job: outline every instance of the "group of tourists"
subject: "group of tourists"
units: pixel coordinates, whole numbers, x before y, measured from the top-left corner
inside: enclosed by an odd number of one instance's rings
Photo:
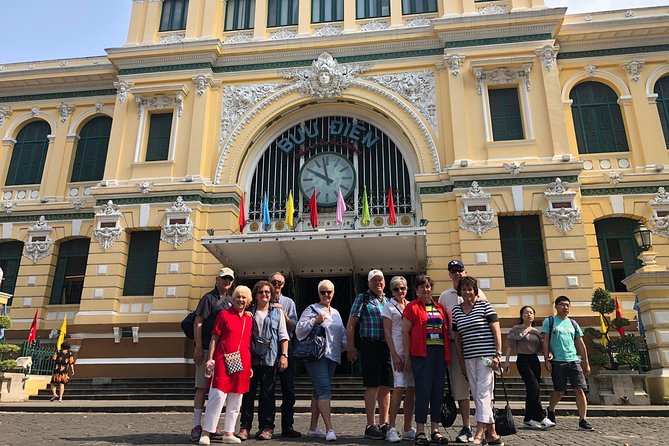
[[[540,331],[534,327],[535,310],[527,305],[520,310],[520,323],[512,328],[507,338],[506,360],[503,364],[501,329],[497,314],[474,278],[468,275],[461,260],[452,260],[447,266],[453,286],[442,293],[437,302],[433,297],[434,282],[427,274],[419,274],[413,281],[413,300],[407,299],[410,292],[407,279],[397,275],[390,280],[391,299],[384,296],[385,278],[382,271],[373,268],[368,274],[368,289],[353,300],[346,327],[338,310],[331,305],[335,295],[334,283],[323,279],[317,286],[318,302],[307,307],[298,320],[294,301],[281,293],[286,279],[278,272],[256,283],[252,290],[245,286],[232,287],[235,278],[233,269],[225,267],[218,272],[214,289],[203,296],[195,312],[194,330],[196,371],[193,427],[190,440],[206,445],[215,440],[225,443],[239,443],[250,438],[269,440],[274,437],[276,406],[274,387],[278,373],[281,384],[281,437],[297,438],[303,434],[294,429],[294,359],[291,353],[291,340],[304,341],[317,328],[323,335],[325,347],[318,359],[303,362],[312,385],[311,414],[307,437],[334,442],[337,438],[331,415],[332,381],[343,352],[352,363],[360,358],[366,418],[364,438],[391,442],[412,441],[415,445],[448,444],[448,439],[440,431],[442,401],[445,391],[451,392],[458,404],[463,426],[455,438],[456,443],[503,445],[502,437],[496,433],[493,409],[495,374],[509,371],[512,352],[517,354],[517,368],[527,388],[524,426],[533,429],[547,429],[556,425],[555,408],[570,382],[576,393],[580,429],[593,430],[586,420],[585,377],[590,371],[582,330],[569,316],[570,301],[562,295],[555,300],[556,315],[545,320]],[[540,398],[541,370],[539,356],[543,354],[545,367],[552,377],[554,388],[548,407],[544,411]],[[251,434],[256,394],[258,398],[258,430]],[[475,429],[470,425],[470,393],[475,405]],[[226,408],[223,431],[217,427],[224,404]],[[398,429],[397,418],[403,404],[404,423]],[[207,391],[209,400],[203,421],[204,402]],[[319,419],[323,419],[324,429],[319,428]],[[240,430],[234,433],[238,417]],[[426,428],[429,413],[430,425]]]

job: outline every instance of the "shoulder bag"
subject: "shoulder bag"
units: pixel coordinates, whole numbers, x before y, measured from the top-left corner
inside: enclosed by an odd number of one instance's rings
[[[451,427],[454,423],[457,417],[458,413],[453,395],[452,394],[451,383],[449,373],[447,370],[446,374],[447,388],[444,394],[442,403],[441,408],[441,422],[443,427],[447,428]]]
[[[506,405],[504,409],[499,409],[493,408],[493,414],[495,422],[495,428],[498,435],[503,436],[514,435],[517,431],[510,406],[504,380],[503,374],[500,374],[506,401]]]
[[[230,375],[243,371],[243,367],[240,353],[241,343],[243,338],[244,332],[245,327],[246,317],[244,316],[243,326],[240,335],[240,341],[236,352],[227,353],[226,354],[224,350],[224,359],[226,367],[227,373]]]
[[[315,361],[320,359],[325,355],[326,345],[326,333],[322,323],[314,326],[308,335],[303,340],[294,339],[292,354],[295,359],[303,361]],[[311,306],[312,311],[317,312],[313,306]]]

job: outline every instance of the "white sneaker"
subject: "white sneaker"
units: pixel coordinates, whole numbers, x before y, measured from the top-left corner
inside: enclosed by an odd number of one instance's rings
[[[309,429],[306,434],[307,437],[312,438],[324,438],[326,437],[326,433],[319,428],[314,429],[316,430],[311,430]]]
[[[401,439],[395,427],[392,427],[387,431],[386,436],[386,441],[390,443],[397,443],[401,441]]]
[[[210,445],[210,440],[209,436],[201,436],[198,443],[201,445]]]
[[[412,427],[410,430],[404,432],[402,439],[404,441],[414,441],[416,437],[416,433],[417,433],[416,429]]]
[[[524,426],[531,429],[543,429],[544,427],[542,424],[534,420],[531,420],[523,422]]]
[[[241,439],[233,435],[234,436],[223,435],[221,438],[220,442],[227,444],[239,444],[241,443]]]
[[[554,427],[557,425],[547,417],[546,417],[542,420],[541,424],[542,428],[546,429],[549,428]]]
[[[335,432],[333,429],[330,429],[325,436],[325,440],[329,442],[336,441],[337,439]]]

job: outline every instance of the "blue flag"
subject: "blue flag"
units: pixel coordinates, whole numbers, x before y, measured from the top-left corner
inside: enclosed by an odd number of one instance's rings
[[[268,231],[269,228],[271,223],[270,220],[268,205],[267,193],[265,193],[263,199],[262,210],[263,222],[263,226],[265,231]]]
[[[634,302],[633,309],[637,311],[637,315],[639,334],[644,337],[645,329],[642,320],[641,315],[641,311],[638,300],[638,296],[635,296],[635,300]]]

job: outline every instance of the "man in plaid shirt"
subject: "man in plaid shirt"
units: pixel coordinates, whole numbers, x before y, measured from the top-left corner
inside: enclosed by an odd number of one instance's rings
[[[384,294],[385,283],[383,273],[377,269],[372,269],[368,275],[368,290],[358,295],[352,305],[347,327],[347,339],[354,340],[356,327],[359,322],[361,365],[365,389],[365,406],[367,421],[364,437],[368,439],[385,439],[387,429],[390,400],[390,390],[393,386],[393,377],[389,350],[384,337],[382,310],[387,300]],[[348,360],[354,362],[359,356],[353,341],[349,341],[347,351]],[[375,411],[377,401],[379,408],[379,425],[375,424]]]

